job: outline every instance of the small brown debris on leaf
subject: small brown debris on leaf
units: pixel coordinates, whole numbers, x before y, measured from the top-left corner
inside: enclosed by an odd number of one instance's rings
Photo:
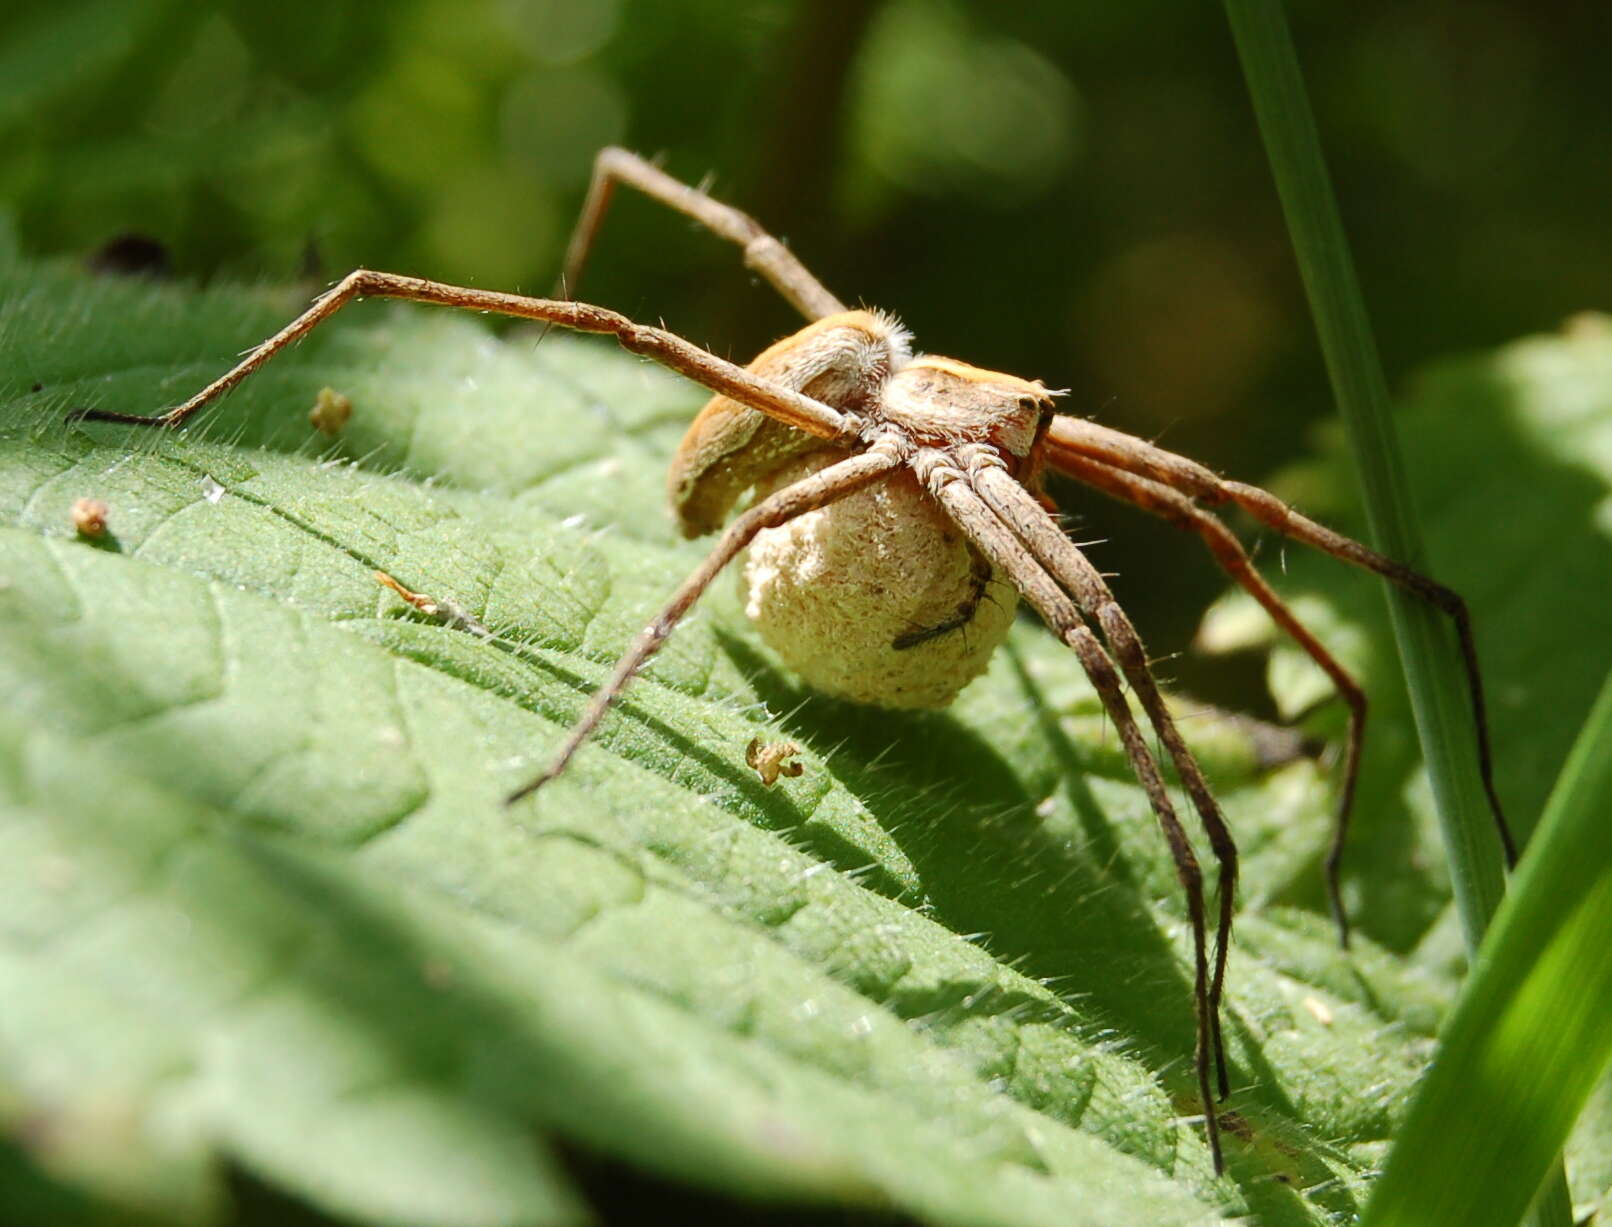
[[[490,629],[451,598],[435,598],[409,589],[394,577],[385,572],[377,570],[372,573],[378,583],[394,592],[409,605],[429,617],[437,619],[449,626],[489,639],[494,637]]]
[[[309,414],[309,423],[322,434],[332,437],[338,434],[350,419],[352,412],[352,403],[348,397],[327,386],[321,389]]]
[[[433,598],[410,590],[388,573],[377,570],[372,573],[378,583],[394,592],[407,603],[428,616],[437,616],[440,611],[440,606]]]
[[[70,513],[73,525],[78,535],[88,539],[96,539],[106,535],[109,510],[107,504],[98,499],[86,497],[75,500]]]
[[[802,752],[801,747],[793,741],[784,741],[763,743],[759,737],[751,740],[745,751],[745,763],[756,771],[763,785],[769,787],[775,784],[780,775],[798,778],[804,771],[804,764],[797,761],[789,761]]]

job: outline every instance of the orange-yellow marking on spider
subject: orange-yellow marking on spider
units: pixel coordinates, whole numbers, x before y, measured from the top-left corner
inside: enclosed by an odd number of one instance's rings
[[[1018,594],[985,561],[909,470],[902,469],[841,499],[756,535],[739,576],[746,613],[788,667],[821,692],[860,702],[895,708],[941,708],[986,667],[1012,622]],[[888,314],[850,310],[818,320],[765,350],[749,367],[753,372],[875,422],[890,422],[921,446],[945,446],[960,439],[987,440],[1028,471],[1051,395],[1041,384],[938,357],[912,355],[909,334]],[[669,493],[684,535],[698,535],[723,522],[747,489],[759,500],[850,455],[722,395],[707,404],[688,430],[670,468]]]

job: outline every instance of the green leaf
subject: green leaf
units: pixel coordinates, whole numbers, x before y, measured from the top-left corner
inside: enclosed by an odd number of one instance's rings
[[[1491,354],[1446,361],[1419,377],[1400,416],[1410,467],[1417,475],[1437,575],[1470,599],[1491,702],[1499,789],[1520,835],[1542,808],[1576,734],[1589,735],[1585,720],[1612,654],[1612,611],[1603,597],[1612,562],[1612,523],[1605,514],[1612,488],[1612,329],[1603,317],[1586,315],[1570,321],[1559,334],[1525,339]],[[1380,735],[1402,725],[1405,699],[1392,669],[1387,630],[1379,610],[1336,568],[1293,554],[1289,578],[1311,610],[1355,646],[1352,657],[1374,698],[1374,718],[1359,823],[1351,854],[1353,899],[1368,931],[1398,946],[1422,940],[1421,962],[1442,958],[1444,927],[1427,929],[1443,900],[1438,878],[1428,872],[1419,888],[1402,874],[1405,864],[1437,865],[1424,784],[1412,749]],[[1439,1125],[1405,1144],[1404,1158],[1425,1195],[1472,1193],[1487,1170],[1481,1152],[1502,1135],[1492,1127],[1493,1095],[1510,1085],[1547,1086],[1553,1045],[1542,1044],[1489,1079],[1460,1078],[1464,1098],[1457,1108],[1448,1082],[1437,1096]],[[1553,992],[1607,1014],[1612,1006],[1577,970],[1550,986],[1474,982],[1470,990],[1489,1027],[1506,1018],[1528,1018],[1560,1037],[1560,1008],[1547,1000]],[[1612,1186],[1604,1091],[1568,1146],[1570,1184],[1580,1209],[1603,1200]],[[1324,510],[1347,532],[1352,522],[1337,493],[1343,462],[1334,438],[1328,460],[1292,470],[1280,484],[1291,497]],[[1533,911],[1545,900],[1562,910],[1576,897],[1552,870],[1531,869],[1513,887],[1538,893],[1505,905],[1513,912]],[[1557,832],[1564,846],[1531,846],[1527,860],[1563,857],[1605,878],[1608,860],[1594,838]],[[1205,621],[1208,639],[1231,642],[1248,623],[1246,601],[1223,600]],[[1561,1094],[1583,1096],[1601,1068],[1580,1051]],[[1407,856],[1408,827],[1384,824],[1404,796],[1418,819],[1415,850]],[[1514,924],[1509,942],[1543,951],[1554,930],[1537,918],[1524,937]],[[1272,681],[1308,669],[1308,663],[1279,645],[1272,659]],[[1536,1140],[1550,1128],[1509,1102],[1505,1117]],[[1480,1028],[1470,1022],[1451,1032],[1452,1044],[1472,1054]],[[1479,1198],[1487,1211],[1504,1210],[1518,1191]],[[1483,1123],[1481,1136],[1448,1126],[1450,1120]],[[1515,1177],[1521,1159],[1508,1150],[1504,1171]],[[1405,906],[1419,889],[1424,906]]]
[[[1472,974],[1441,1038],[1440,1054],[1390,1155],[1366,1216],[1368,1226],[1452,1222],[1510,1227],[1523,1213],[1612,1057],[1612,961],[1606,958],[1607,933],[1612,932],[1612,831],[1605,818],[1612,805],[1612,679],[1609,675],[1514,882],[1474,963]]]
[[[663,465],[701,394],[603,343],[521,331],[500,340],[466,317],[373,305],[351,311],[263,370],[185,435],[60,423],[75,405],[148,411],[188,393],[291,315],[301,294],[99,283],[8,257],[0,274],[0,679],[0,994],[0,1115],[43,1206],[54,1189],[172,1222],[227,1219],[226,1162],[350,1222],[569,1223],[588,1212],[552,1141],[741,1199],[895,1209],[932,1224],[1197,1223],[1246,1214],[1275,1225],[1351,1218],[1423,1063],[1449,985],[1365,945],[1346,961],[1321,914],[1267,905],[1314,880],[1328,834],[1329,780],[1312,759],[1267,764],[1245,724],[1197,712],[1188,723],[1245,850],[1244,897],[1231,969],[1229,1178],[1214,1179],[1195,1116],[1187,931],[1169,859],[1077,664],[1034,625],[1020,624],[987,675],[947,714],[884,713],[815,698],[778,669],[747,628],[729,582],[711,592],[565,775],[530,804],[506,810],[499,800],[536,769],[636,630],[705,548],[676,540],[660,504]],[[749,739],[781,733],[804,744],[805,774],[765,789],[742,762]],[[492,637],[432,622],[375,583],[374,569],[468,609]],[[353,418],[333,445],[310,431],[305,414],[325,386],[352,399]],[[75,540],[69,508],[88,495],[109,505],[107,537]]]
[[[1603,317],[1583,315],[1558,333],[1523,339],[1492,353],[1444,360],[1413,380],[1397,417],[1409,472],[1414,472],[1433,576],[1461,593],[1470,604],[1490,707],[1498,789],[1518,837],[1526,838],[1595,699],[1596,687],[1612,659],[1612,606],[1604,599],[1612,552],[1612,327]],[[1445,889],[1424,779],[1414,744],[1404,738],[1408,711],[1380,601],[1355,573],[1327,559],[1288,548],[1282,552],[1283,586],[1364,681],[1373,701],[1358,821],[1351,837],[1349,891],[1364,930],[1398,948],[1422,940],[1444,903]],[[1273,488],[1344,532],[1359,531],[1341,438],[1329,431],[1321,441],[1326,457],[1276,477]],[[1249,603],[1239,595],[1222,599],[1205,620],[1204,642],[1254,642]],[[1271,684],[1275,694],[1312,693],[1308,660],[1264,629],[1272,653]],[[1322,709],[1317,728],[1337,727],[1338,712]],[[1403,820],[1407,802],[1416,822]]]
[[[1364,540],[1409,567],[1425,570],[1423,544],[1393,420],[1386,381],[1340,216],[1281,0],[1226,0],[1227,12],[1287,220],[1335,398],[1350,439],[1370,533]],[[1441,827],[1454,896],[1467,945],[1474,950],[1504,891],[1505,858],[1493,828],[1492,803],[1482,788],[1466,666],[1442,614],[1403,588],[1387,585],[1389,613]]]

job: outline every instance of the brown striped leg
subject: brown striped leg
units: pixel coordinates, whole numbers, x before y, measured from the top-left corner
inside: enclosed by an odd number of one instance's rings
[[[567,249],[559,293],[566,298],[573,294],[618,182],[631,186],[696,221],[719,236],[742,247],[745,265],[760,274],[809,321],[845,311],[847,307],[826,289],[780,241],[766,232],[753,218],[672,177],[639,156],[621,148],[607,147],[597,155],[590,187]]]
[[[1202,822],[1218,866],[1218,914],[1213,972],[1208,995],[1218,1090],[1222,1098],[1230,1092],[1220,1025],[1220,1008],[1233,921],[1239,854],[1217,800],[1178,728],[1153,677],[1142,640],[1099,572],[1021,483],[1009,475],[994,448],[970,444],[954,450],[968,468],[969,482],[993,512],[1006,523],[1059,585],[1074,598],[1082,615],[1099,629],[1162,742]]]
[[[849,457],[770,495],[732,522],[707,557],[685,581],[651,623],[646,626],[618,662],[610,678],[595,694],[544,772],[508,796],[506,805],[523,799],[560,774],[643,664],[654,654],[717,575],[761,530],[776,526],[841,498],[900,465],[906,450],[903,445],[889,440],[875,443],[868,451]]]
[[[1351,564],[1379,575],[1445,613],[1455,625],[1468,682],[1482,782],[1509,865],[1515,866],[1516,847],[1494,785],[1491,749],[1485,701],[1469,613],[1463,599],[1452,590],[1375,551],[1300,514],[1267,491],[1244,483],[1225,480],[1200,464],[1113,429],[1083,419],[1056,417],[1046,437],[1046,458],[1053,467],[1062,470],[1073,458],[1086,457],[1152,480],[1212,506],[1237,505],[1271,528]]]
[[[1218,1033],[1218,1004],[1211,996],[1202,870],[1168,795],[1162,774],[1125,699],[1119,673],[1071,599],[970,484],[957,456],[931,450],[920,453],[913,464],[925,485],[968,538],[1014,585],[1062,642],[1074,650],[1117,729],[1133,771],[1149,799],[1171,853],[1186,900],[1194,947],[1195,1073],[1205,1116],[1205,1130],[1217,1175],[1224,1167],[1215,1103],[1210,1084],[1211,1053]]]
[[[1328,675],[1350,712],[1333,833],[1324,868],[1329,903],[1343,947],[1349,946],[1350,928],[1341,895],[1340,870],[1358,777],[1368,706],[1366,692],[1265,581],[1235,535],[1217,516],[1201,508],[1184,495],[1157,482],[1086,457],[1064,453],[1057,462],[1060,469],[1082,483],[1156,515],[1201,537],[1221,567],[1266,610],[1271,619]]]
[[[852,443],[860,424],[836,409],[721,359],[662,329],[640,325],[613,311],[591,305],[454,286],[392,273],[358,270],[348,275],[283,329],[254,348],[241,362],[182,404],[150,418],[104,410],[80,410],[71,415],[71,420],[96,420],[175,428],[350,302],[367,297],[392,298],[542,321],[585,332],[613,335],[625,349],[651,359],[708,388],[817,437]]]

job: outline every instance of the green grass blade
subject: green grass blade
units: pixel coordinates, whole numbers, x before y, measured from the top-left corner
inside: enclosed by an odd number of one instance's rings
[[[1440,1057],[1428,1076],[1395,1145],[1365,1217],[1368,1227],[1426,1223],[1509,1224],[1516,1222],[1612,1057],[1612,961],[1606,957],[1607,935],[1612,932],[1612,830],[1605,817],[1612,806],[1612,680],[1610,676],[1553,793],[1535,839],[1443,1035]],[[1460,1179],[1427,1179],[1428,1172],[1459,1172]]]
[[[1280,0],[1225,0],[1228,15],[1295,248],[1333,387],[1353,448],[1371,536],[1380,551],[1422,569],[1421,537],[1400,456],[1383,374]],[[1506,890],[1503,857],[1481,785],[1463,669],[1455,641],[1434,609],[1389,586],[1389,609],[1450,862],[1452,885],[1468,948],[1476,949]],[[1536,1178],[1523,1188],[1523,1203],[1540,1188],[1534,1221],[1542,1225],[1568,1222],[1565,1180],[1559,1166],[1548,1175],[1548,1153]],[[1414,1146],[1395,1149],[1419,1158]]]
[[[1399,453],[1385,382],[1284,15],[1279,0],[1226,0],[1226,7],[1280,195],[1336,397],[1352,443],[1371,535],[1379,550],[1420,569],[1422,562],[1421,536]],[[1463,669],[1455,643],[1441,615],[1423,603],[1390,587],[1390,611],[1451,864],[1453,886],[1469,948],[1475,948],[1504,891],[1504,864],[1480,781]]]

